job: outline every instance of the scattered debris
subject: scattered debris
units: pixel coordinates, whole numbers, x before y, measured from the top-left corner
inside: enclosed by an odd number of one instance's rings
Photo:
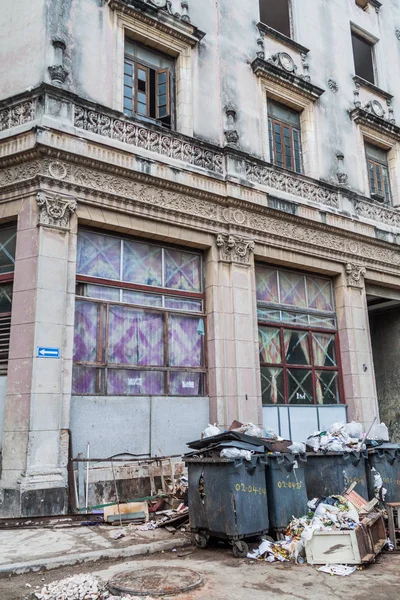
[[[351,575],[353,573],[357,570],[357,567],[338,564],[327,564],[317,569],[319,571],[324,572],[330,574],[330,575],[345,576]]]
[[[35,592],[34,595],[38,600],[104,600],[105,585],[99,579],[88,574],[79,574],[44,586],[40,592]]]
[[[348,452],[361,451],[365,446],[365,442],[364,435],[362,431],[362,425],[353,422],[348,424],[342,423],[335,423],[326,431],[321,431],[315,433],[307,439],[307,444],[308,448],[315,452]]]

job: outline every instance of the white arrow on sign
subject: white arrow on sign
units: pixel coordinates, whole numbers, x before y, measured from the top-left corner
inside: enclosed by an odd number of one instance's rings
[[[58,350],[51,350],[41,349],[39,352],[40,355],[43,356],[58,356],[59,352]]]

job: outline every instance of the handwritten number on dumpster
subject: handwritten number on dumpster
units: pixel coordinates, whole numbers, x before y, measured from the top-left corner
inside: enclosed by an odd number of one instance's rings
[[[252,485],[246,485],[243,483],[237,483],[235,486],[236,491],[239,492],[239,491],[247,493],[252,493],[262,495],[266,495],[266,488],[258,487],[256,487]]]
[[[279,489],[286,488],[295,490],[299,490],[302,489],[303,485],[303,483],[301,482],[292,482],[278,481],[277,485]]]

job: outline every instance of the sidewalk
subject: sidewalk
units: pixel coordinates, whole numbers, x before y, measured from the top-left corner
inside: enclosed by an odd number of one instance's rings
[[[61,529],[53,528],[29,529],[13,529],[0,531],[0,575],[13,573],[17,574],[44,569],[51,569],[104,559],[127,558],[159,552],[190,545],[190,536],[179,533],[172,534],[161,528],[151,531],[138,531],[130,527],[125,527],[121,530],[127,535],[119,540],[112,539],[122,528],[101,525],[93,527],[82,526]]]

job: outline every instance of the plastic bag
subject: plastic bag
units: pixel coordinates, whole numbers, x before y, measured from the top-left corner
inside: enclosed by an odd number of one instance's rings
[[[378,426],[378,424],[374,425],[369,435],[369,439],[374,440],[385,441],[389,441],[389,434],[387,426],[383,423],[379,424]]]
[[[221,433],[219,429],[216,425],[209,424],[207,428],[203,431],[202,435],[202,439],[218,435]]]
[[[263,437],[263,432],[261,428],[254,424],[249,422],[234,430],[236,431],[250,436],[257,437]]]
[[[288,447],[291,453],[296,454],[304,454],[306,451],[306,445],[302,442],[293,442],[291,446]]]
[[[358,440],[361,440],[363,436],[363,425],[360,423],[353,421],[345,425],[345,429],[350,438]]]
[[[235,448],[224,448],[220,453],[220,457],[222,458],[226,458],[233,459],[242,458],[250,462],[252,458],[252,453],[251,451]]]

